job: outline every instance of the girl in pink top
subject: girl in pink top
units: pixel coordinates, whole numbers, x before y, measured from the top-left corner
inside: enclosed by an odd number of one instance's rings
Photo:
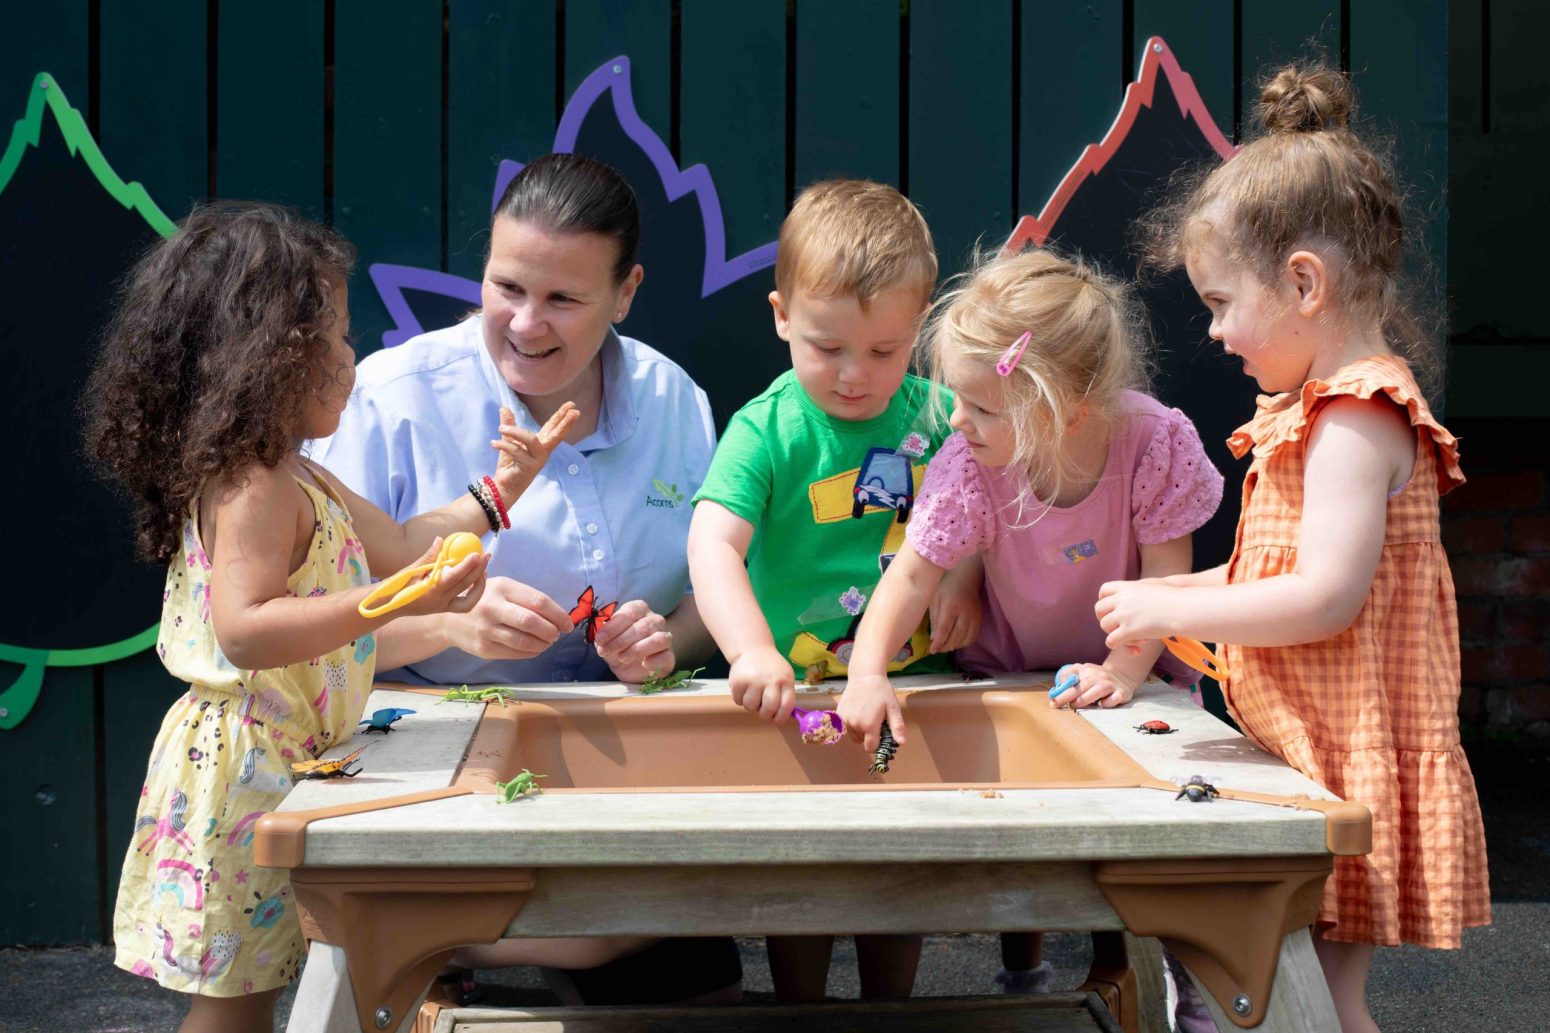
[[[934,381],[953,390],[952,434],[929,464],[903,545],[883,576],[859,626],[839,712],[849,733],[874,752],[885,719],[897,743],[907,742],[907,729],[885,668],[923,616],[945,572],[977,554],[984,560],[983,617],[977,640],[957,654],[964,668],[980,672],[1050,670],[1067,665],[1056,704],[1116,706],[1128,702],[1164,650],[1160,641],[1148,642],[1137,652],[1109,649],[1092,610],[1101,585],[1113,579],[1189,573],[1192,565],[1191,533],[1213,515],[1221,499],[1223,479],[1210,463],[1189,418],[1140,392],[1147,366],[1137,310],[1122,285],[1081,264],[1041,250],[991,260],[937,303],[923,336],[927,367]],[[1037,938],[1003,937],[1004,971],[998,978],[1008,990],[1039,988],[1041,947]],[[1177,683],[1192,684],[1198,676],[1169,657],[1161,666]]]

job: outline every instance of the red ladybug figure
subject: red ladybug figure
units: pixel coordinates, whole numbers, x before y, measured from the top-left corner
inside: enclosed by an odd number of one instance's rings
[[[1152,719],[1133,727],[1137,730],[1147,734],[1159,735],[1162,734],[1170,734],[1176,731],[1165,722],[1161,720]]]

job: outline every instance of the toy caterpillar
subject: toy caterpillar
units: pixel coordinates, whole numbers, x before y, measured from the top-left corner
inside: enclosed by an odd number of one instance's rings
[[[874,756],[874,761],[868,770],[872,773],[883,774],[889,772],[889,767],[897,752],[898,745],[892,734],[891,729],[885,720],[881,726],[879,743]]]

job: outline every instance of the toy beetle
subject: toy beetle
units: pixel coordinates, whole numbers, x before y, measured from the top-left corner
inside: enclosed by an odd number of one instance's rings
[[[1209,802],[1220,794],[1218,790],[1200,775],[1194,775],[1181,788],[1175,799],[1187,798],[1192,802]]]
[[[1153,719],[1146,721],[1141,724],[1134,726],[1136,730],[1148,734],[1158,735],[1163,734],[1170,734],[1177,731],[1162,720]]]

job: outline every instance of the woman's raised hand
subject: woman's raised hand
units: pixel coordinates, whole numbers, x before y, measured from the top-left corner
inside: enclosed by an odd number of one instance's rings
[[[500,410],[499,438],[490,442],[499,454],[495,479],[505,505],[509,508],[534,480],[543,468],[553,450],[563,439],[581,414],[573,402],[565,402],[536,433],[519,427],[511,410],[505,407]]]
[[[642,599],[623,602],[597,632],[594,643],[597,652],[620,681],[633,684],[643,683],[649,678],[672,674],[676,665],[676,656],[666,618],[652,610]]]

